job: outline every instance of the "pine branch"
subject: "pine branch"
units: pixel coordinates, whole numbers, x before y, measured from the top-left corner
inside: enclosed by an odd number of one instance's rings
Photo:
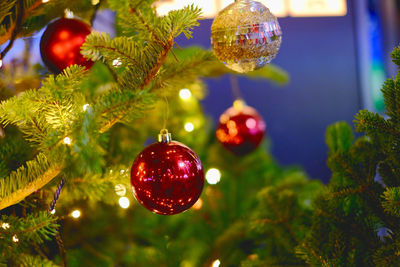
[[[84,56],[94,61],[102,60],[107,61],[105,60],[112,61],[118,59],[121,61],[121,65],[128,66],[132,65],[139,64],[138,59],[140,59],[140,49],[141,49],[135,41],[127,37],[118,37],[111,40],[110,36],[106,33],[93,32],[87,36],[84,44],[82,45],[81,52]]]
[[[384,134],[398,138],[400,138],[400,132],[394,129],[393,125],[378,114],[376,112],[375,114],[366,110],[361,110],[355,117],[355,121],[356,130],[360,132],[364,132],[368,135],[376,135],[377,133]]]
[[[35,215],[33,214],[28,214],[26,218],[19,218],[12,216],[1,216],[1,222],[9,224],[9,228],[0,228],[0,232],[1,236],[6,238],[0,239],[0,247],[4,247],[4,245],[11,244],[13,243],[12,238],[15,235],[19,240],[17,244],[19,246],[25,247],[29,247],[30,242],[38,244],[42,244],[46,240],[50,240],[57,232],[58,225],[56,217],[54,217],[46,212],[42,211]]]
[[[24,267],[40,266],[43,267],[58,267],[58,265],[47,259],[44,259],[38,256],[36,256],[28,254],[21,254],[18,260],[18,262],[19,266]]]
[[[29,5],[25,5],[27,3],[22,0],[17,0],[21,2],[21,4],[14,4],[16,5],[20,5],[22,13],[17,11],[14,11],[16,14],[17,19],[14,20],[12,18],[13,14],[10,14],[8,11],[7,18],[8,17],[10,21],[10,25],[7,26],[7,30],[6,33],[0,35],[0,44],[3,44],[9,40],[15,40],[15,39],[18,35],[21,26],[24,21],[31,16],[33,12],[43,4],[42,0],[36,0],[29,2],[28,1]],[[4,21],[6,17],[5,15],[2,20],[0,20],[2,22],[2,26],[4,26]],[[4,50],[1,55],[1,58],[4,58],[5,54],[6,53],[3,54]],[[8,4],[5,8],[9,8]],[[10,48],[7,49],[11,49],[12,44],[11,44]],[[18,19],[19,15],[20,19]],[[11,4],[12,2],[8,3]]]
[[[385,211],[394,216],[399,217],[400,217],[400,190],[399,186],[394,188],[386,188],[385,192],[383,193],[383,197],[382,206],[384,207]]]
[[[44,186],[60,173],[62,169],[62,165],[54,165],[49,163],[47,159],[43,154],[39,154],[34,161],[28,161],[25,166],[21,166],[18,170],[13,172],[5,179],[0,179],[0,210],[17,203]]]

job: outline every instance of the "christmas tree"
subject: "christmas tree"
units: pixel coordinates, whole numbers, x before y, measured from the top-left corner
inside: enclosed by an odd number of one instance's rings
[[[399,118],[400,110],[400,71],[395,78],[385,81],[382,90],[385,101],[386,117],[366,110],[360,111],[355,118],[355,129],[365,134],[354,141],[354,137],[350,126],[343,122],[332,125],[327,130],[326,141],[329,147],[329,155],[328,164],[333,173],[329,186],[325,191],[317,197],[314,204],[315,208],[311,230],[307,237],[298,248],[299,254],[312,266],[400,266],[399,249],[399,230],[400,220],[399,216],[400,184],[400,150],[399,146],[400,136],[400,122]],[[400,47],[397,47],[392,54],[393,62],[400,67]]]
[[[205,85],[201,78],[214,77],[233,72],[217,61],[212,52],[195,47],[178,48],[174,39],[182,34],[190,38],[192,28],[198,25],[201,11],[192,5],[164,16],[157,16],[152,0],[66,1],[55,0],[8,0],[0,2],[2,61],[17,38],[30,36],[56,18],[61,17],[67,8],[85,21],[92,21],[99,8],[110,8],[116,12],[116,27],[118,36],[112,39],[108,34],[93,32],[87,36],[80,52],[95,65],[84,67],[75,64],[63,69],[48,55],[45,61],[48,67],[59,74],[51,75],[42,67],[29,65],[29,48],[25,53],[20,65],[3,66],[0,88],[0,213],[0,264],[7,266],[86,266],[168,266],[237,265],[290,266],[305,265],[305,261],[296,255],[295,250],[307,235],[312,224],[312,204],[314,194],[321,188],[320,182],[308,180],[304,172],[295,168],[281,169],[265,150],[266,143],[248,156],[238,157],[225,150],[216,140],[211,121],[202,112],[199,102],[205,95]],[[136,202],[129,205],[129,175],[132,162],[150,139],[166,126],[172,133],[174,138],[191,147],[201,158],[209,185],[205,185],[202,196],[189,211],[173,216],[154,215]],[[273,64],[248,74],[278,82],[284,82],[287,78],[285,73]],[[45,47],[42,52],[52,53]],[[51,40],[45,39],[43,47]]]

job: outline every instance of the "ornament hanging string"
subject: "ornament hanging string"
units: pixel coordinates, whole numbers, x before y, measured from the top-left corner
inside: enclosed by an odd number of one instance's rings
[[[240,90],[239,83],[237,76],[233,75],[230,75],[230,80],[232,92],[235,101],[236,100],[243,100],[242,94]]]
[[[166,95],[164,95],[165,105],[166,105],[165,112],[163,114],[163,129],[166,129],[167,127],[167,122],[169,118],[169,112],[170,112],[169,108],[169,104],[168,99]]]

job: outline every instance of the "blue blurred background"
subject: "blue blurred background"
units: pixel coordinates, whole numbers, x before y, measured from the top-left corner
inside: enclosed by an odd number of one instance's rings
[[[347,5],[347,15],[338,17],[290,17],[278,18],[283,32],[283,41],[279,54],[273,62],[289,72],[291,81],[287,86],[279,87],[270,83],[239,78],[240,87],[247,103],[257,109],[266,121],[268,134],[272,145],[272,153],[281,164],[287,165],[295,164],[303,166],[311,177],[327,182],[330,177],[330,172],[326,165],[327,155],[327,148],[325,144],[325,131],[327,126],[337,121],[346,121],[350,123],[359,109],[366,108],[380,112],[383,112],[383,102],[379,89],[386,77],[394,75],[395,69],[388,56],[399,40],[399,1],[384,1],[348,0]],[[227,76],[220,79],[208,80],[209,94],[204,101],[205,110],[217,121],[220,114],[232,104],[231,85]],[[194,33],[194,39],[187,41],[183,38],[177,42],[182,45],[197,44],[210,48],[209,36],[212,20],[204,20]]]
[[[395,75],[396,69],[390,61],[389,53],[399,42],[399,21],[400,0],[347,0],[347,15],[334,17],[284,17],[279,19],[283,33],[283,43],[280,51],[273,63],[285,69],[290,75],[291,80],[288,85],[280,87],[262,80],[251,80],[239,77],[239,84],[243,95],[248,105],[255,107],[264,118],[267,124],[268,137],[272,145],[272,154],[283,165],[298,165],[303,167],[311,177],[327,182],[330,177],[330,170],[326,167],[327,149],[324,139],[326,127],[337,121],[346,121],[351,123],[355,114],[362,108],[383,112],[384,108],[379,88],[386,77]],[[232,105],[233,97],[228,76],[217,79],[208,80],[209,95],[203,102],[205,111],[217,121],[220,114]],[[210,49],[210,29],[212,20],[208,19],[201,22],[201,26],[194,30],[194,39],[179,38],[177,42],[180,46],[199,45]],[[102,11],[96,18],[94,25],[95,30],[113,32],[113,14],[109,11]],[[40,61],[38,44],[41,32],[34,36],[33,50],[33,61]],[[18,56],[23,47],[23,41],[18,41],[13,49],[8,55],[5,61]]]

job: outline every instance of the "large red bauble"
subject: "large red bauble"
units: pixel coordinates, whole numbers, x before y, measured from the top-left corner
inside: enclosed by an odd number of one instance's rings
[[[261,142],[264,136],[266,128],[266,124],[256,110],[248,106],[242,104],[237,107],[232,107],[225,111],[220,117],[220,122],[216,134],[217,138],[222,145],[230,151],[239,156],[245,155],[256,149]]]
[[[74,64],[78,64],[84,66],[88,69],[92,66],[94,62],[86,59],[81,55],[80,50],[81,46],[84,42],[87,35],[91,33],[91,28],[88,24],[76,19],[60,18],[50,23],[43,34],[40,43],[40,50],[42,58],[47,67],[54,73],[59,73],[67,67]]]
[[[145,207],[151,211],[158,214],[167,215],[177,214],[186,210],[193,206],[201,195],[204,183],[204,174],[202,165],[198,156],[189,148],[183,144],[175,141],[155,143],[147,147],[138,155],[133,164],[131,171],[131,183],[134,195],[139,202]]]

